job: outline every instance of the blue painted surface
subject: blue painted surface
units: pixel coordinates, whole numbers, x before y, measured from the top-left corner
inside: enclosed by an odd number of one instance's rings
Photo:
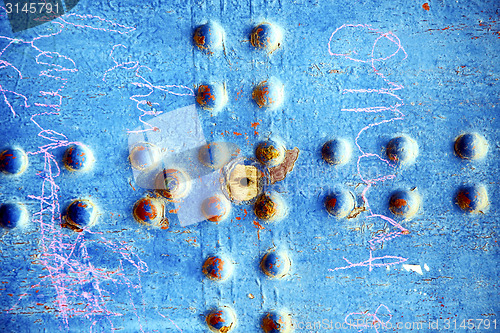
[[[26,209],[24,206],[18,203],[4,203],[0,205],[0,226],[4,228],[11,229],[21,226],[26,223],[28,217]]]
[[[262,332],[262,320],[270,310],[290,315],[296,332],[329,332],[336,323],[357,322],[385,324],[378,332],[391,331],[389,324],[438,321],[439,328],[426,330],[445,332],[446,319],[456,332],[473,330],[458,327],[466,319],[489,319],[490,327],[484,332],[498,332],[500,307],[498,259],[500,127],[498,123],[499,29],[497,1],[437,2],[379,1],[163,1],[82,1],[60,18],[13,34],[7,15],[0,9],[0,118],[2,147],[19,147],[28,153],[29,167],[18,177],[0,174],[0,202],[23,202],[32,218],[24,230],[2,230],[0,286],[0,327],[6,332],[109,332],[116,328],[126,332],[208,332],[206,313],[229,304],[237,317],[234,332]],[[223,141],[238,145],[242,157],[254,158],[256,144],[278,135],[287,149],[300,148],[299,158],[285,180],[269,186],[287,202],[288,214],[280,221],[266,223],[257,219],[251,204],[235,205],[224,223],[204,221],[182,227],[176,212],[183,204],[164,197],[168,230],[135,222],[132,209],[138,199],[156,192],[139,185],[130,163],[129,139],[139,130],[144,142],[161,135],[161,154],[191,152],[186,159],[199,164],[198,150],[178,138],[168,140],[177,130],[212,143]],[[196,113],[184,109],[185,120],[155,123],[160,117],[196,103],[197,86],[207,82],[224,83],[228,102],[216,113],[196,106]],[[61,215],[74,198],[91,198],[98,208],[98,224],[80,233],[62,227]],[[323,197],[336,188],[346,188],[356,196],[353,218],[337,219],[326,211]],[[391,139],[406,135],[419,145],[415,162],[397,169],[385,153]],[[260,268],[260,259],[275,246],[288,252],[291,263],[290,272],[282,279],[268,279]],[[388,202],[397,189],[419,191],[421,206],[411,219],[395,219]],[[93,150],[94,167],[84,173],[66,171],[62,162],[66,148],[82,142]],[[221,284],[205,278],[201,266],[214,251],[229,256],[234,263],[234,273]],[[223,29],[223,45],[209,54],[192,44],[195,28],[211,20]],[[340,136],[352,143],[352,158],[340,168],[325,163],[320,152],[324,142]],[[259,108],[252,95],[255,87],[272,77],[283,84],[282,105],[276,108]],[[479,133],[489,146],[483,159],[463,159],[455,151],[455,139],[465,133]],[[270,22],[283,32],[279,49],[255,49],[249,40],[253,29],[263,22]],[[464,211],[456,201],[460,190],[467,186],[484,186],[488,200],[483,210]],[[352,331],[375,332],[371,327],[351,327]],[[190,133],[186,125],[192,122],[201,125]],[[308,326],[320,321],[322,329]]]

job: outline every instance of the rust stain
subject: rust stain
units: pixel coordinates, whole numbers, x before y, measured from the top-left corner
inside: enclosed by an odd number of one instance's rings
[[[269,97],[269,89],[267,85],[266,86],[267,81],[264,81],[253,91],[252,96],[253,98],[256,102],[259,107],[260,108],[264,107],[267,103],[272,104],[273,100]]]
[[[288,173],[292,171],[295,163],[298,158],[299,150],[296,146],[294,149],[286,151],[284,161],[279,165],[270,169],[271,184],[273,184],[284,179]]]
[[[467,193],[460,192],[457,197],[457,202],[460,207],[460,208],[464,210],[469,208],[470,206],[471,200],[465,195],[469,194]]]
[[[430,9],[430,7],[428,3],[424,3],[422,6],[423,9],[427,11],[431,10]]]
[[[187,242],[190,244],[194,245],[196,242],[197,244],[197,242],[196,238],[187,238],[186,241]]]
[[[347,217],[347,219],[350,219],[355,218],[361,213],[367,210],[366,209],[363,205],[363,207],[357,207],[352,210]]]
[[[169,222],[168,218],[163,218],[160,222],[160,228],[163,230],[165,230],[169,228]]]
[[[254,208],[255,215],[259,218],[264,220],[268,220],[275,216],[277,213],[277,208],[278,210],[276,203],[272,200],[270,196],[264,194],[259,197],[255,203]]]
[[[232,133],[236,136],[240,136],[243,134],[238,132],[234,132]]]
[[[131,186],[134,191],[136,191],[136,190],[132,184],[131,185],[131,181],[129,181],[129,185]]]
[[[336,203],[337,199],[335,198],[330,198],[327,203],[327,205],[333,209],[336,205]]]
[[[398,209],[403,207],[407,205],[407,201],[403,199],[394,199],[396,200],[392,200],[394,201],[392,202],[395,207],[398,208]]]
[[[236,102],[240,96],[240,94],[244,93],[243,92],[243,89],[242,89],[238,92],[237,93]]]
[[[262,329],[266,332],[270,332],[279,331],[282,324],[284,324],[284,320],[280,317],[278,318],[277,322],[273,321],[270,316],[269,313],[262,321]]]
[[[260,241],[260,230],[265,230],[265,228],[258,222],[254,220],[253,223],[256,228],[257,228],[258,238]]]

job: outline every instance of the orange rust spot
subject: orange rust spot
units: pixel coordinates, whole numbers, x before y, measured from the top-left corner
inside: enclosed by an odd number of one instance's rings
[[[202,47],[205,43],[205,36],[200,35],[197,33],[196,33],[193,38],[194,39],[196,44],[200,47]]]
[[[427,11],[431,10],[430,9],[430,7],[428,3],[424,3],[422,6],[423,9]]]
[[[211,315],[208,320],[211,326],[215,326],[219,324],[220,323],[225,323],[225,320],[221,317],[223,316],[223,312],[221,311],[217,312],[216,312]]]
[[[280,329],[280,326],[269,317],[272,315],[268,314],[263,320],[262,323],[262,327],[265,332],[269,332]],[[280,316],[279,322],[281,322],[281,318]]]
[[[40,306],[44,305],[44,303],[36,303],[36,305]]]
[[[169,210],[169,213],[177,214],[179,210],[179,208],[175,209],[173,209]]]
[[[260,28],[257,28],[251,35],[250,41],[252,45],[252,46],[256,47],[261,48],[265,47],[265,44],[261,41],[259,37],[259,33],[264,29]]]
[[[333,209],[335,207],[337,199],[335,198],[330,198],[327,203],[328,207],[329,207]]]
[[[468,192],[466,193],[460,192],[457,197],[457,202],[461,209],[465,209],[464,210],[470,207],[471,200],[466,196],[468,193]]]
[[[134,191],[136,191],[136,190],[132,184],[131,185],[131,181],[129,181],[129,185],[131,186]]]
[[[236,217],[236,220],[241,220],[241,217]]]
[[[241,136],[242,134],[238,132],[234,132],[232,133],[236,136]]]
[[[166,218],[165,218],[160,221],[160,225],[161,229],[165,230],[169,228],[169,220]]]
[[[253,223],[254,225],[257,229],[258,236],[258,240],[260,240],[260,230],[264,230],[265,228],[258,222],[254,220]]]
[[[264,107],[267,103],[271,104],[273,103],[272,99],[269,98],[269,87],[266,85],[267,81],[263,81],[260,86],[255,89],[252,94],[252,96],[255,101],[259,107],[260,108]]]
[[[252,122],[251,125],[252,128],[256,129],[260,124],[259,122]]]
[[[253,221],[253,223],[256,227],[257,228],[260,230],[264,230],[265,229],[259,222],[255,221]]]
[[[238,100],[239,96],[239,95],[243,93],[243,89],[242,89],[238,92],[237,93],[236,102]]]
[[[215,257],[211,257],[206,260],[206,261],[203,267],[203,271],[210,276],[220,279],[222,278],[222,269],[223,271],[224,262],[222,259]]]
[[[397,208],[402,208],[402,207],[407,205],[407,201],[403,199],[396,199],[392,201],[393,205]]]
[[[209,86],[207,85],[200,85],[198,88],[198,92],[197,101],[201,106],[205,106],[209,100],[215,100],[215,96],[211,94],[211,90]]]

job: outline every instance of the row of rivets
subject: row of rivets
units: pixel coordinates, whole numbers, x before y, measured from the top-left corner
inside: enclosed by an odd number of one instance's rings
[[[388,142],[385,151],[388,159],[398,165],[409,164],[413,162],[418,154],[418,146],[414,139],[404,135],[392,139]],[[477,133],[467,133],[459,136],[455,139],[454,149],[456,154],[463,159],[476,160],[482,158],[487,154],[488,146],[486,139]],[[344,139],[340,138],[336,138],[328,141],[323,145],[321,150],[323,159],[330,164],[335,165],[342,165],[346,163],[350,160],[352,153],[352,147],[350,143]]]
[[[288,274],[291,266],[291,262],[287,254],[282,251],[271,250],[263,256],[260,263],[260,267],[265,275],[271,278],[281,278]],[[202,267],[203,274],[213,281],[223,281],[230,277],[233,271],[234,267],[231,261],[223,255],[215,255],[207,258]]]
[[[0,153],[0,171],[6,174],[13,175],[20,175],[27,169],[28,163],[28,158],[26,153],[21,148],[8,148]],[[0,224],[2,227],[10,229],[23,226],[27,223],[29,218],[27,208],[21,203],[5,203],[0,206]]]
[[[96,222],[97,216],[97,210],[94,204],[90,200],[84,199],[76,199],[70,203],[62,217],[63,221],[62,226],[70,228],[76,231],[81,231],[81,227],[90,227]],[[12,229],[16,227],[24,227],[28,221],[29,217],[28,212],[24,204],[18,203],[5,203],[0,206],[0,226],[5,228]]]
[[[73,230],[80,233],[84,227],[90,227],[97,222],[98,210],[94,203],[88,199],[74,199],[68,206],[62,216],[62,226]],[[87,146],[76,144],[71,144],[66,149],[63,156],[63,163],[66,169],[73,172],[83,172],[89,170],[93,165],[95,161],[92,151]]]
[[[271,78],[261,82],[255,86],[252,92],[252,98],[257,106],[260,108],[265,108],[271,110],[275,109],[282,105],[284,97],[284,86],[277,78]],[[226,88],[224,84],[216,83],[209,83],[205,84],[202,84],[197,87],[196,100],[199,106],[208,111],[219,111],[224,107],[228,100]]]
[[[71,171],[81,171],[89,169],[94,161],[93,154],[87,147],[80,145],[73,145],[68,146],[63,156],[63,163],[66,168]],[[28,165],[28,158],[26,153],[21,148],[8,148],[0,153],[0,171],[1,171],[7,174],[18,175],[22,174],[26,169]]]
[[[215,51],[220,50],[223,45],[224,36],[224,32],[221,26],[214,22],[208,22],[208,23],[197,27],[194,32],[193,39],[194,44],[202,51],[211,54]],[[281,44],[282,34],[279,28],[269,23],[264,22],[254,27],[250,35],[250,42],[253,47],[257,49],[267,50],[268,52],[272,52],[279,48]]]
[[[475,185],[460,188],[455,196],[455,201],[459,208],[468,213],[480,213],[488,206],[488,195],[486,189],[483,185]],[[393,193],[389,200],[389,210],[396,216],[400,216],[406,218],[412,218],[418,211],[421,204],[421,196],[415,191],[411,191],[400,190]],[[350,191],[343,189],[338,189],[327,195],[325,199],[325,207],[328,213],[338,218],[345,218],[355,207],[355,201],[354,196]]]
[[[236,316],[234,312],[230,307],[223,306],[209,312],[206,317],[206,322],[210,330],[217,333],[227,333],[236,327]],[[278,311],[271,311],[264,315],[261,322],[261,327],[265,333],[283,333],[290,332],[291,328],[291,319],[289,315]]]

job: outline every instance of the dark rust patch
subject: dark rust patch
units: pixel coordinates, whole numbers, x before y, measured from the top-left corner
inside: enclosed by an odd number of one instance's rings
[[[277,206],[275,202],[271,199],[271,197],[265,194],[262,194],[257,200],[255,203],[254,208],[255,213],[257,217],[263,220],[268,220],[275,216],[277,212]]]
[[[259,160],[260,161],[264,163],[268,162],[279,157],[279,150],[274,147],[274,146],[270,145],[266,147],[262,146],[259,146],[256,151],[256,156]]]
[[[462,192],[462,191],[458,193],[457,198],[457,203],[461,209],[466,210],[470,209],[470,206],[471,200],[466,196],[470,193],[466,192]]]

